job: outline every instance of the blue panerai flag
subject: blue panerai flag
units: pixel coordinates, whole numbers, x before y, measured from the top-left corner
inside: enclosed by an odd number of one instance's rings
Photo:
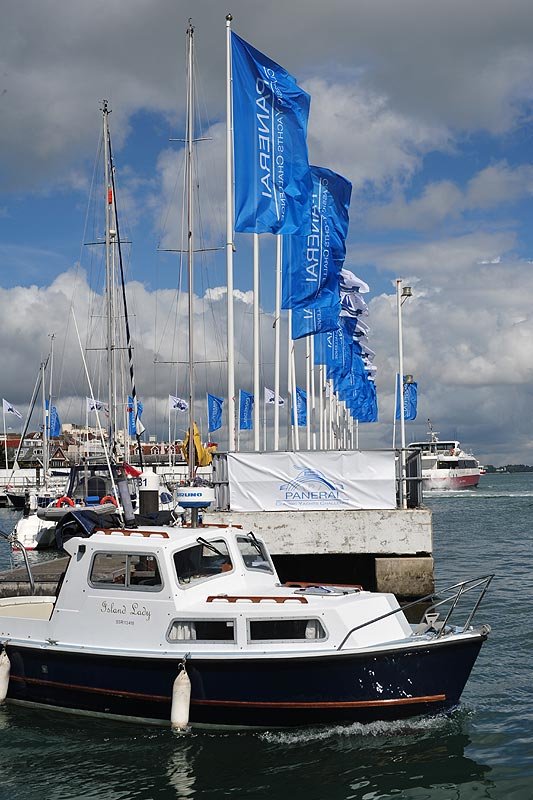
[[[61,430],[61,422],[57,410],[56,406],[52,405],[50,409],[49,426],[49,437],[59,437]]]
[[[293,339],[303,338],[312,334],[322,333],[334,330],[338,327],[340,307],[340,302],[331,306],[321,307],[311,307],[297,306],[292,311],[292,329],[291,334]]]
[[[222,411],[224,400],[221,398],[209,393],[207,395],[208,421],[208,431],[213,432],[221,428],[222,424]]]
[[[284,237],[283,248],[282,308],[292,308],[297,305],[307,304],[327,306],[339,301],[339,279],[346,251],[345,243],[349,220],[348,212],[352,187],[349,181],[328,169],[312,166],[313,189],[311,213],[305,229],[301,234]]]
[[[404,410],[404,421],[411,421],[416,419],[417,411],[417,383],[414,382],[411,375],[405,375],[404,378],[403,388]],[[400,377],[397,373],[396,410],[396,419],[400,419],[401,415],[400,398]]]
[[[239,430],[249,430],[253,429],[253,413],[254,395],[243,390],[239,390]]]
[[[55,405],[49,406],[49,402],[50,401],[46,400],[45,406],[47,413],[50,407],[48,418],[48,435],[51,437],[59,437],[61,430],[61,422]]]
[[[128,396],[128,432],[130,436],[135,436],[143,432],[144,428],[144,426],[137,424],[135,413],[135,405],[132,396]],[[137,400],[137,419],[140,421],[143,411],[143,403]],[[139,430],[141,426],[143,430]]]
[[[289,234],[299,232],[309,217],[312,187],[306,140],[310,98],[297,84],[295,78],[282,67],[232,32],[232,67],[235,191],[235,230],[239,232]]]
[[[324,365],[337,369],[343,366],[343,339],[344,335],[341,327],[337,326],[335,330],[330,331],[316,335],[314,341],[314,362],[315,366]]]
[[[306,391],[301,388],[297,386],[296,389],[296,405],[298,425],[299,427],[307,425],[307,395]],[[294,425],[294,410],[293,413],[292,418],[292,422]]]

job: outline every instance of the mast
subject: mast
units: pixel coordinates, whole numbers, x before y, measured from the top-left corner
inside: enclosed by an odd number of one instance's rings
[[[103,116],[104,177],[105,191],[105,250],[106,284],[107,356],[108,384],[108,432],[109,450],[112,456],[115,452],[115,354],[114,331],[114,283],[112,250],[116,233],[114,225],[114,202],[110,163],[110,155],[108,117],[109,111],[107,101],[104,101],[102,110]]]
[[[47,410],[45,416],[45,423],[46,437],[43,441],[43,457],[44,479],[44,485],[46,490],[48,483],[48,478],[50,459],[51,418],[52,406],[52,390],[54,345],[53,344],[55,335],[53,332],[50,336],[50,349],[49,360],[50,366]],[[44,381],[44,374],[43,376],[43,383]]]
[[[233,270],[234,233],[233,226],[233,136],[231,49],[231,30],[232,14],[227,14],[226,19],[226,257],[227,279],[227,381],[228,403],[228,452],[236,451],[236,418],[234,348]],[[259,403],[259,398],[255,398],[255,403]]]
[[[189,26],[187,30],[188,56],[187,87],[186,155],[187,197],[187,253],[188,275],[188,337],[189,345],[188,354],[189,394],[189,441],[188,476],[190,481],[194,480],[195,466],[194,418],[194,347],[193,324],[193,257],[194,249],[193,226],[193,147],[194,121],[193,104],[194,100],[193,69],[193,47],[194,29],[189,19]]]
[[[46,366],[45,361],[41,361],[41,378],[42,400],[43,428],[43,479],[42,484],[46,487],[47,482],[48,462],[48,435],[47,420],[48,416],[46,408],[45,370]]]

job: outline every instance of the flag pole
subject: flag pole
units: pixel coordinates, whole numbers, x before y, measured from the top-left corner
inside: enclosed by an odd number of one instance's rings
[[[308,336],[306,339],[306,394],[307,398],[306,429],[306,448],[309,452],[311,448],[311,415],[310,411],[311,405],[311,347],[312,337]]]
[[[267,449],[267,405],[264,395],[263,397],[263,441],[264,445],[263,449],[265,453]]]
[[[392,448],[395,449],[396,445],[396,411],[398,400],[398,373],[396,373],[395,380],[394,400],[393,413],[393,420],[392,443]]]
[[[290,354],[290,364],[292,379],[291,385],[292,393],[292,407],[293,411],[292,416],[292,421],[294,433],[294,447],[295,451],[299,451],[300,448],[299,443],[299,430],[298,425],[297,402],[296,377],[295,354],[294,340],[288,339],[291,343]]]
[[[293,346],[293,341],[291,337],[292,323],[292,310],[288,308],[287,315],[288,324],[287,345],[287,450],[296,451],[295,444],[296,440],[294,422],[293,416],[295,412],[293,389],[292,356]]]
[[[311,401],[310,405],[308,400],[308,416],[311,416],[311,435],[312,449],[317,450],[316,427],[316,392],[315,377],[314,354],[315,351],[314,346],[315,345],[314,336],[310,336],[310,379]]]
[[[172,468],[172,461],[171,438],[171,418],[170,399],[168,402],[168,445],[169,463],[169,467]]]
[[[232,14],[227,14],[226,19],[226,257],[227,279],[227,381],[228,403],[228,451],[234,451],[236,447],[235,383],[234,366],[234,320],[233,297],[233,251],[234,247],[233,214],[234,199],[233,194],[233,126],[232,103],[231,29]]]
[[[5,460],[5,467],[7,471],[8,469],[8,465],[7,444],[6,421],[5,414],[5,404],[4,406],[5,401],[3,401],[3,422],[4,438]]]
[[[253,383],[254,405],[254,451],[260,451],[260,407],[259,403],[260,391],[260,376],[259,361],[260,355],[259,346],[260,326],[259,303],[259,285],[260,279],[259,256],[259,234],[253,233]]]
[[[282,237],[278,234],[276,237],[276,269],[275,292],[275,341],[274,364],[274,391],[275,395],[274,412],[274,451],[279,451],[279,404],[278,400],[280,395],[280,347],[281,341],[280,337],[281,331],[281,276],[282,254]],[[290,329],[288,333],[290,339]]]

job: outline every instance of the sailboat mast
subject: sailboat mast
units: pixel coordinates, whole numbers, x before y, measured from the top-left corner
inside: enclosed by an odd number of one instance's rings
[[[105,250],[106,284],[107,354],[108,388],[108,428],[109,450],[112,455],[115,451],[115,375],[114,352],[114,279],[113,270],[112,245],[115,233],[114,228],[114,212],[113,191],[110,170],[108,117],[109,112],[107,101],[103,102],[103,140],[104,162],[105,208]]]
[[[195,467],[194,414],[194,348],[193,325],[193,258],[194,248],[193,225],[193,155],[194,117],[193,52],[194,29],[189,19],[189,26],[187,30],[188,52],[186,145],[187,156],[186,163],[187,185],[187,236],[188,240],[187,249],[188,279],[188,333],[189,349],[188,353],[189,371],[189,455],[188,460],[189,466],[188,475],[190,480],[194,479]]]
[[[47,483],[48,467],[48,436],[47,421],[48,417],[47,413],[46,404],[45,373],[46,364],[43,360],[41,363],[41,379],[42,401],[43,427],[43,450],[42,448],[43,458],[42,462],[43,466],[43,478],[42,483],[46,488]]]

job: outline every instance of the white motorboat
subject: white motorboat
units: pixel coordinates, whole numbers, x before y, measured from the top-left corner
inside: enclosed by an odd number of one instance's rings
[[[446,711],[456,706],[480,649],[490,630],[487,625],[473,626],[473,618],[492,576],[461,583],[444,591],[419,624],[411,626],[394,595],[332,585],[281,585],[264,541],[238,528],[217,526],[99,529],[88,538],[74,537],[64,544],[70,559],[56,596],[20,596],[0,599],[0,638],[6,654],[0,658],[0,688],[11,702],[152,723],[267,727],[394,719]],[[452,623],[470,590],[475,599],[464,612],[459,625]]]

